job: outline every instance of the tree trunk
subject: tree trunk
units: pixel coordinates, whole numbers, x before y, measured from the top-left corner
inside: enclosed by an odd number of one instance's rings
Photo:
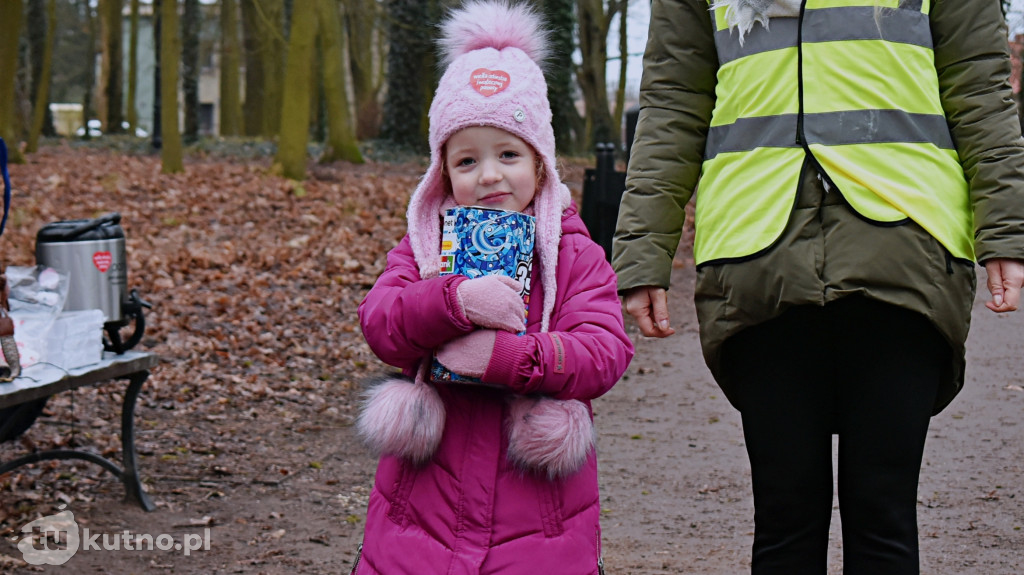
[[[260,53],[264,61],[263,76],[263,84],[262,135],[268,138],[273,138],[279,134],[281,123],[285,55],[287,48],[283,32],[284,0],[257,0],[257,6],[262,9],[260,42],[261,46]]]
[[[6,141],[9,152],[9,162],[14,163],[24,163],[24,159],[17,142],[14,126],[15,81],[18,58],[18,48],[23,7],[21,1],[4,0],[0,2],[0,22],[4,22],[4,33],[0,35],[0,136]]]
[[[312,140],[324,144],[327,139],[327,128],[326,124],[327,114],[326,108],[324,78],[325,73],[311,74],[310,97],[311,112],[310,127]],[[324,57],[322,53],[322,36],[318,36],[318,41],[314,49],[313,64],[313,70],[324,70]]]
[[[101,16],[101,31],[103,43],[101,75],[102,97],[101,109],[103,113],[102,121],[106,133],[123,133],[122,123],[124,119],[123,108],[123,78],[122,74],[123,46],[122,18],[123,0],[100,0]]]
[[[128,73],[127,86],[128,94],[126,100],[126,120],[129,126],[130,133],[134,136],[139,125],[139,121],[136,100],[138,73],[138,48],[140,0],[130,0],[130,17]]]
[[[346,3],[345,18],[348,41],[348,51],[352,82],[352,90],[355,102],[356,138],[362,140],[375,138],[380,134],[381,121],[380,91],[384,77],[382,51],[382,35],[380,29],[379,9],[377,0],[350,0]]]
[[[389,20],[388,32],[389,36],[388,68],[387,79],[388,85],[382,124],[382,137],[397,146],[419,151],[427,150],[427,112],[431,97],[433,61],[433,32],[435,25],[432,1],[422,0],[387,0]]]
[[[154,61],[153,77],[154,87],[154,100],[152,112],[152,122],[153,128],[151,136],[151,145],[153,149],[158,150],[162,148],[162,90],[161,79],[162,75],[161,60],[162,29],[163,25],[161,16],[162,12],[162,0],[153,0],[153,19]]]
[[[27,23],[28,39],[31,63],[31,84],[30,99],[34,106],[38,99],[38,95],[45,75],[48,86],[52,85],[53,51],[55,43],[56,33],[47,23],[56,21],[56,7],[48,8],[47,0],[30,0],[28,4]],[[52,114],[49,108],[49,94],[46,105],[43,109],[43,116],[39,130],[35,137],[44,136],[51,137],[56,135]],[[51,59],[49,71],[44,71],[44,65],[47,58]],[[30,127],[29,139],[31,144],[32,136]],[[48,10],[52,10],[52,14],[48,15]],[[33,124],[35,109],[33,108]]]
[[[183,140],[187,143],[193,143],[199,140],[199,33],[200,23],[199,0],[184,0],[181,22],[181,75],[184,110],[184,123]]]
[[[577,0],[579,28],[578,32],[582,62],[577,72],[577,79],[583,96],[586,115],[586,128],[587,148],[593,148],[595,143],[611,141],[615,133],[608,99],[606,78],[607,50],[607,36],[610,20],[616,11],[618,3],[613,0],[608,1],[609,6],[606,14],[602,0]]]
[[[83,110],[82,118],[84,131],[83,138],[87,140],[92,138],[87,124],[94,114],[94,95],[96,87],[95,67],[96,61],[97,20],[98,15],[93,15],[90,0],[79,0],[82,15],[86,21],[87,35],[88,35],[84,52],[85,76],[83,100],[82,104]]]
[[[244,112],[245,130],[246,135],[271,138],[277,135],[280,125],[282,81],[286,46],[283,32],[284,0],[241,0],[246,71]]]
[[[264,97],[263,92],[264,60],[261,53],[261,41],[260,12],[257,8],[257,0],[240,0],[243,34],[243,44],[245,67],[245,95],[243,107],[244,133],[248,136],[258,136],[262,134],[263,126],[263,119]]]
[[[45,44],[41,56],[41,70],[39,75],[38,84],[34,84],[35,91],[32,123],[25,152],[32,153],[38,149],[38,141],[43,129],[49,106],[49,100],[51,73],[56,32],[56,0],[49,0],[46,7],[46,16],[47,24],[44,38]]]
[[[14,127],[16,138],[20,141],[27,141],[30,129],[32,114],[32,99],[31,95],[32,87],[30,50],[28,42],[19,41],[18,60],[15,83],[15,96]]]
[[[305,178],[310,118],[310,100],[308,91],[311,81],[311,71],[318,26],[317,9],[318,0],[295,0],[292,13],[290,39],[283,92],[280,135],[275,164],[280,165],[282,175],[290,179],[301,180]]]
[[[624,0],[619,5],[619,55],[620,62],[617,87],[613,115],[613,140],[616,144],[617,150],[624,150],[622,132],[627,76],[628,54],[628,29],[627,24],[628,2]]]
[[[176,173],[184,171],[181,138],[178,122],[178,111],[177,95],[181,47],[179,35],[178,0],[161,0],[161,33],[160,58],[161,80],[161,129],[162,137],[161,156],[163,173]]]
[[[237,136],[241,134],[240,79],[239,29],[238,6],[237,0],[222,0],[220,17],[221,37],[220,82],[220,123],[219,130],[221,136]]]
[[[320,12],[321,50],[323,57],[323,74],[324,96],[327,110],[328,128],[328,138],[326,150],[320,161],[327,162],[342,160],[362,164],[363,159],[352,129],[347,85],[346,80],[344,40],[338,10],[338,6],[335,0],[317,0]]]
[[[560,153],[577,154],[582,151],[579,145],[582,139],[583,121],[573,101],[574,86],[571,65],[553,65],[548,67],[546,78],[548,86],[548,94],[553,116],[552,123],[556,141],[556,148]],[[562,63],[571,63],[575,46],[573,31],[575,25],[574,8],[575,0],[546,0],[544,4],[547,26],[551,33],[551,62]]]

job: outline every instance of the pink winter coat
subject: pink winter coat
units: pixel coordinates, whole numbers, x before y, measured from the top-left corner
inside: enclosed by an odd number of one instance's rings
[[[368,508],[362,555],[356,575],[442,574],[449,575],[592,575],[598,573],[601,543],[597,465],[593,450],[581,470],[565,479],[547,480],[547,476],[520,470],[507,461],[506,403],[509,392],[496,387],[454,385],[437,385],[448,415],[443,436],[431,462],[418,467],[402,459],[386,456],[380,460]],[[586,403],[608,391],[625,371],[634,350],[624,330],[615,277],[600,248],[591,240],[574,206],[563,213],[557,277],[557,298],[551,318],[550,333],[540,333],[542,276],[534,266],[526,336],[499,339],[487,373],[499,375],[514,393],[541,393],[560,399],[578,399]],[[418,364],[442,343],[473,330],[453,308],[448,285],[460,275],[421,280],[407,237],[388,254],[387,268],[358,308],[364,336],[377,356],[412,377]]]

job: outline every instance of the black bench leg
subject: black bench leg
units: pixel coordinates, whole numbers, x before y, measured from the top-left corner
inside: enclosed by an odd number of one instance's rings
[[[138,472],[136,460],[134,425],[134,410],[137,397],[143,384],[149,376],[148,370],[129,375],[130,382],[124,396],[122,411],[122,426],[121,434],[123,461],[123,471],[120,478],[126,489],[125,501],[136,501],[145,511],[153,511],[155,507],[148,495],[143,491]]]

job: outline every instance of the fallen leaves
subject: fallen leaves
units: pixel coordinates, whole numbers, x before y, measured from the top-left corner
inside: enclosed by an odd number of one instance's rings
[[[322,381],[347,382],[377,364],[352,323],[354,310],[385,264],[385,255],[405,233],[404,209],[421,168],[415,165],[319,166],[315,178],[300,184],[270,175],[260,161],[223,159],[190,161],[185,174],[161,175],[158,158],[64,147],[44,148],[26,165],[12,167],[14,216],[5,236],[10,248],[5,255],[8,265],[34,265],[34,235],[41,226],[52,221],[89,218],[115,210],[122,214],[130,267],[127,281],[154,307],[146,314],[146,336],[141,347],[151,349],[170,362],[161,367],[161,381],[192,381],[208,391],[215,380],[231,385],[192,399],[213,402],[224,394],[265,393],[287,387],[324,392]]]
[[[306,429],[313,420],[340,428],[351,424],[360,380],[386,368],[373,356],[358,327],[356,308],[386,264],[386,254],[405,234],[404,210],[423,168],[417,164],[317,165],[312,177],[300,185],[268,173],[268,159],[192,158],[183,174],[161,175],[158,157],[63,146],[47,147],[29,157],[28,164],[11,166],[13,188],[12,213],[3,237],[5,265],[34,265],[35,234],[44,224],[120,212],[127,245],[128,285],[154,306],[145,313],[145,335],[138,348],[155,352],[164,360],[146,383],[138,400],[139,455],[163,472],[187,475],[266,477],[269,470],[280,479],[301,469],[318,470],[321,461],[266,461],[268,435],[261,430],[299,421]],[[110,385],[54,396],[43,416],[70,423],[70,429],[36,425],[30,432],[32,450],[65,447],[76,441],[118,460],[120,389]],[[23,522],[30,508],[42,503],[29,495],[41,486],[73,492],[82,481],[105,472],[86,463],[62,463],[58,469],[68,477],[54,481],[55,461],[0,478],[0,492],[5,492],[0,508],[6,512],[0,533]],[[159,436],[145,430],[164,431],[184,423],[181,433]],[[20,446],[6,444],[0,461]]]

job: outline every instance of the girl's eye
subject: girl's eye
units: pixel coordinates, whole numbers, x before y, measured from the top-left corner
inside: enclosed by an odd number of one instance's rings
[[[475,162],[473,158],[463,158],[459,160],[458,160],[455,165],[460,167],[465,166],[469,166],[475,163]]]
[[[520,154],[514,151],[506,151],[501,154],[502,159],[512,159],[516,158],[520,156]]]

